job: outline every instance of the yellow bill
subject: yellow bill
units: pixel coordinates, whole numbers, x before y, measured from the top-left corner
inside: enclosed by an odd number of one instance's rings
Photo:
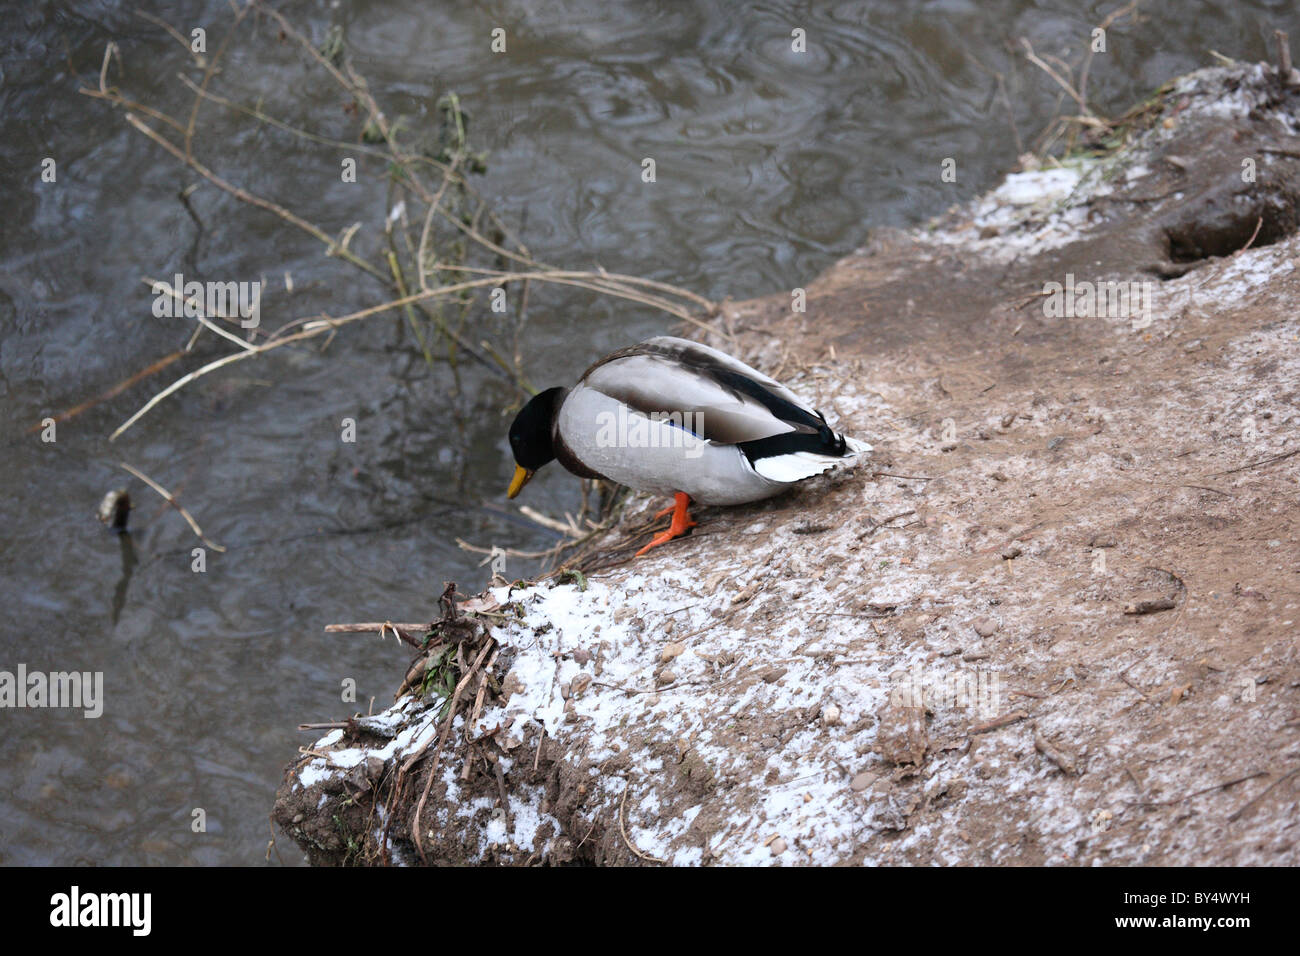
[[[514,475],[510,483],[507,493],[507,498],[514,499],[533,476],[535,472],[517,465]]]

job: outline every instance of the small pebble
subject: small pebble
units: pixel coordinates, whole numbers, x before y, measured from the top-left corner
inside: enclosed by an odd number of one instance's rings
[[[684,652],[685,648],[684,644],[679,642],[668,643],[662,650],[660,657],[662,662],[668,662],[679,656]]]
[[[1001,557],[1004,559],[1010,560],[1020,556],[1023,552],[1020,546],[1012,544],[1006,547],[1001,550]]]
[[[572,652],[572,659],[581,666],[589,662],[592,656],[590,652],[584,648],[578,648]]]
[[[851,789],[856,792],[862,792],[868,789],[874,782],[877,776],[876,774],[869,772],[861,772],[853,777],[850,784]]]
[[[838,725],[840,723],[841,713],[839,706],[832,704],[824,708],[822,713],[823,723],[828,726]]]
[[[787,845],[786,841],[782,838],[779,837],[770,844],[771,855],[778,856],[785,852]]]
[[[781,679],[787,672],[787,668],[783,667],[773,667],[763,674],[763,680],[768,683],[774,683]]]
[[[663,685],[671,684],[677,680],[677,677],[673,671],[665,668],[664,670],[660,671],[656,678],[658,684]]]
[[[998,629],[998,622],[990,618],[983,618],[974,622],[974,631],[981,637],[991,637]]]

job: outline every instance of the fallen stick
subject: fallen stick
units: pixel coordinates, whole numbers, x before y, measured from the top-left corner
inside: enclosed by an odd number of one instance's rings
[[[1228,788],[1235,785],[1258,777],[1267,775],[1267,771],[1258,771],[1201,789],[1177,798],[1157,801],[1139,801],[1133,805],[1139,806],[1171,806],[1214,791]],[[1255,799],[1256,801],[1266,793],[1267,789]],[[1242,812],[1246,807],[1242,807],[1237,813]],[[1235,819],[1236,813],[1228,819]],[[1280,778],[1277,782],[1281,782]]]
[[[1183,484],[1178,487],[1189,488],[1212,492],[1223,496],[1232,497],[1236,497],[1236,496],[1212,487],[1192,484]]]
[[[366,622],[368,623],[334,624],[327,625],[323,630],[327,633],[379,633],[382,639],[390,629],[399,638],[419,650],[425,649],[423,642],[410,635],[413,633],[425,634],[430,628],[430,624],[423,623]]]
[[[1051,745],[1036,727],[1034,733],[1034,742],[1036,750],[1044,756],[1064,773],[1073,776],[1078,772],[1075,763],[1063,753]]]
[[[426,630],[430,627],[430,623],[396,623],[389,622],[370,622],[326,625],[324,631],[330,633],[357,633],[382,632],[391,629]]]
[[[624,808],[630,784],[625,781],[625,787],[619,807],[619,824],[620,832],[626,845],[638,858],[663,865],[667,865],[668,861],[651,856],[638,849],[632,842],[627,833],[624,822]]]
[[[488,681],[485,679],[480,681],[480,685],[476,697],[474,705],[467,727],[476,723],[481,713],[486,691],[488,687]],[[500,652],[499,647],[487,662],[486,670],[490,671]]]
[[[1234,822],[1243,814],[1251,808],[1278,785],[1300,772],[1300,767],[1296,767],[1274,781],[1256,796],[1244,804],[1226,818],[1230,822]],[[1260,776],[1265,774],[1261,772],[1251,776]]]
[[[297,729],[301,731],[312,731],[356,728],[360,730],[390,739],[396,735],[397,731],[386,724],[376,721],[373,715],[362,716],[345,721],[334,721],[298,724]]]
[[[868,516],[871,521],[871,526],[867,531],[863,532],[858,535],[859,540],[865,537],[870,537],[896,519],[913,515],[916,513],[914,509],[909,510],[893,515],[878,522]]]
[[[1213,473],[1205,477],[1214,477],[1232,474],[1285,460],[1290,458],[1300,453],[1300,447],[1289,452],[1268,458],[1235,468],[1230,470]]]
[[[1157,599],[1153,600],[1145,600],[1126,604],[1122,612],[1127,615],[1144,615],[1172,609],[1176,607],[1176,602],[1171,599]]]
[[[1137,692],[1146,700],[1150,700],[1148,693],[1142,688],[1136,684],[1128,677],[1126,672],[1120,674],[1120,679],[1128,686]]]
[[[973,735],[999,729],[1027,718],[1029,714],[1021,709],[992,719],[971,728],[968,734]]]

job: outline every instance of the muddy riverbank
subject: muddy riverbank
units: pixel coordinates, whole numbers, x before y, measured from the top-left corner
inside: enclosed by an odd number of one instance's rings
[[[1135,118],[1126,147],[1010,174],[997,190],[916,230],[885,230],[809,285],[804,313],[785,294],[726,306],[708,342],[736,352],[815,402],[838,428],[873,443],[873,457],[759,506],[700,510],[696,534],[629,562],[658,503],[637,498],[576,574],[485,592],[432,626],[434,648],[392,708],[331,730],[292,761],[278,794],[274,819],[315,863],[680,864],[1295,864],[1300,727],[1300,526],[1300,340],[1297,215],[1300,192],[1300,90],[1270,67],[1243,64],[1200,71],[1171,83]]]

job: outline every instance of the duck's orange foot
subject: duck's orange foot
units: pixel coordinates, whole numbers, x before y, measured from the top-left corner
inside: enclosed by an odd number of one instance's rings
[[[675,505],[658,513],[655,517],[659,518],[672,511],[672,519],[669,529],[655,536],[650,543],[635,553],[638,558],[651,549],[683,535],[692,528],[696,527],[697,523],[691,519],[688,513],[690,498],[686,493],[678,492],[675,495]]]

